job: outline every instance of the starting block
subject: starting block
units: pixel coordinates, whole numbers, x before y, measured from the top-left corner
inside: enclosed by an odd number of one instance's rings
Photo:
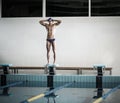
[[[51,67],[58,67],[60,65],[56,64],[47,64],[44,66],[48,68]]]
[[[0,64],[0,66],[5,67],[9,67],[13,65],[11,64]]]
[[[50,73],[48,74],[54,73],[55,75],[56,67],[60,66],[57,64],[47,64],[45,65],[45,69],[44,73],[46,74]]]
[[[6,87],[6,88],[3,88],[3,91],[1,95],[9,95],[8,90],[9,92],[9,85],[7,88],[6,86],[7,84],[7,79],[6,74],[7,74],[11,73],[9,71],[9,67],[13,65],[11,64],[0,64],[0,65],[3,69],[3,75],[1,75],[0,79],[1,77],[1,85],[2,87]]]

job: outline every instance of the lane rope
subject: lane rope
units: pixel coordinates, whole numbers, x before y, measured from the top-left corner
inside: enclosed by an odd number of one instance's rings
[[[48,92],[39,94],[28,99],[21,102],[19,103],[29,103],[36,100],[48,95],[50,95],[50,94],[55,92],[59,90],[69,86],[73,84],[74,82],[75,84],[75,81],[71,83],[66,83],[65,85],[58,87],[56,87],[56,88],[49,91]]]
[[[103,101],[105,99],[111,94],[120,88],[120,85],[119,85],[114,88],[110,90],[105,94],[101,97],[94,101],[93,103],[99,103]]]
[[[0,86],[0,89],[2,89],[15,86],[23,83],[24,82],[16,82],[14,83],[8,84],[4,86]]]

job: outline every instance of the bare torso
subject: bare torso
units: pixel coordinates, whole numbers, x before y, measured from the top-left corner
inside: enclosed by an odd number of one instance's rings
[[[54,37],[54,25],[53,24],[51,25],[47,24],[49,25],[46,25],[47,33],[47,39],[53,39]]]

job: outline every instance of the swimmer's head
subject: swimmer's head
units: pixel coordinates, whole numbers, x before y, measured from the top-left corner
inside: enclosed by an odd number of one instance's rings
[[[48,18],[48,22],[50,22],[54,20],[52,18]]]

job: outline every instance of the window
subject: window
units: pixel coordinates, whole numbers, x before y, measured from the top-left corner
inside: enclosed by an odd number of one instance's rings
[[[45,4],[43,8],[43,2],[44,0],[2,0],[2,17],[44,17],[42,16],[49,17],[78,17],[99,16],[120,16],[120,0],[45,0],[46,5]],[[89,6],[89,1],[91,5]],[[46,15],[41,15],[44,14]],[[89,9],[90,7],[90,11]]]
[[[50,16],[55,17],[59,17],[57,16],[61,17],[65,17],[70,16],[70,17],[77,16],[88,16],[88,0],[46,0],[46,16],[48,17],[52,17]]]
[[[120,16],[120,0],[91,0],[91,8],[92,6],[91,12],[92,16]]]
[[[2,0],[2,17],[41,17],[42,15],[42,0]]]

